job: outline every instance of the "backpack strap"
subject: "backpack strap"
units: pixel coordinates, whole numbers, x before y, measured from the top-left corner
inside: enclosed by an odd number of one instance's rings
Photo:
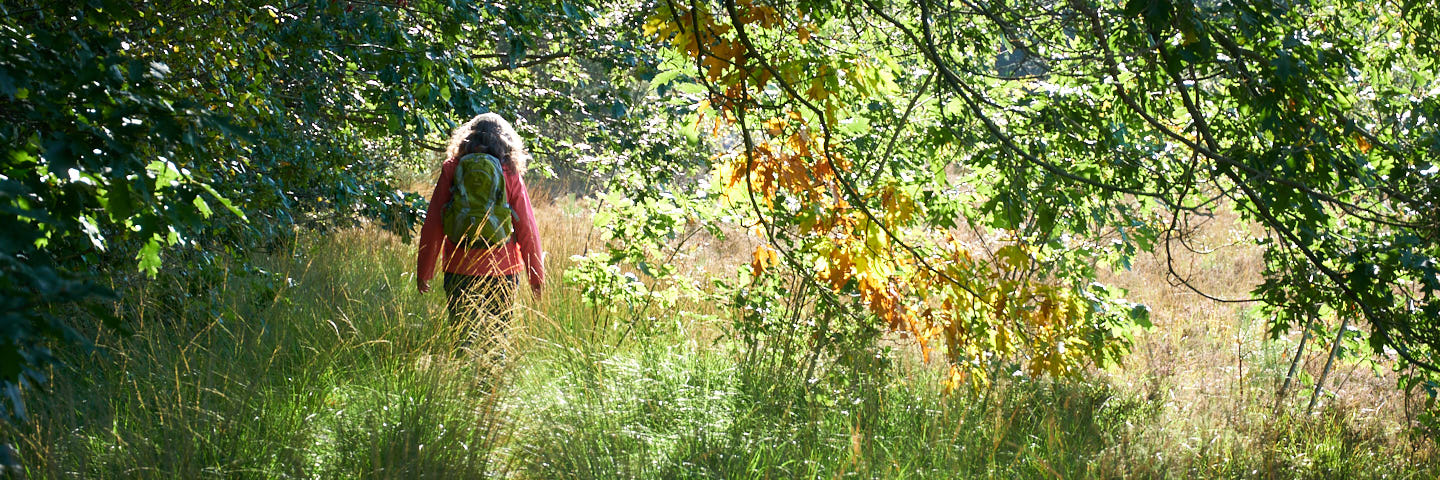
[[[452,180],[452,188],[454,192],[451,197],[457,196],[460,198],[468,198],[464,180],[464,173],[463,162],[458,159],[456,160]]]

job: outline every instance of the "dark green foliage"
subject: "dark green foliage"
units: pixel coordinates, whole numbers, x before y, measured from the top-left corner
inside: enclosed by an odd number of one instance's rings
[[[457,121],[493,109],[508,116],[536,114],[529,127],[570,124],[600,106],[607,112],[623,98],[623,90],[610,88],[611,69],[634,64],[637,53],[623,37],[604,33],[592,2],[527,2],[522,5],[436,1],[361,2],[313,0],[283,4],[238,0],[214,2],[31,1],[0,4],[0,215],[0,379],[7,387],[6,404],[19,409],[19,386],[43,383],[39,368],[51,358],[47,345],[79,343],[71,318],[113,318],[106,300],[111,283],[136,280],[135,267],[152,277],[162,268],[177,266],[202,287],[212,275],[203,271],[223,257],[245,258],[247,250],[274,250],[291,240],[298,228],[323,230],[369,221],[407,237],[423,212],[422,198],[390,184],[395,167],[427,164]],[[570,88],[549,88],[558,77],[536,73],[590,72],[599,77],[583,98]]]

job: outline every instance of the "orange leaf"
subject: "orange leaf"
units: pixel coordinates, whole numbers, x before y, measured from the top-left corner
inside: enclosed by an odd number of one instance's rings
[[[751,266],[753,273],[757,276],[761,275],[767,269],[778,264],[778,256],[775,250],[764,244],[759,244],[755,249]]]

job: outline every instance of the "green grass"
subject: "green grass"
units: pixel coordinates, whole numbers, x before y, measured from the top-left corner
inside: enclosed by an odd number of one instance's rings
[[[376,232],[359,231],[301,240],[291,253],[259,260],[272,275],[230,275],[207,282],[173,276],[132,290],[121,305],[134,320],[132,337],[95,331],[97,349],[67,353],[49,393],[32,392],[31,422],[10,430],[31,478],[1050,478],[1434,478],[1438,470],[1428,442],[1393,438],[1383,427],[1359,423],[1336,408],[1310,418],[1285,410],[1278,419],[1256,401],[1236,404],[1256,419],[1202,432],[1176,427],[1177,406],[1159,394],[1112,385],[1101,372],[1083,381],[1007,379],[988,389],[941,395],[936,367],[919,362],[911,352],[864,345],[821,363],[809,380],[801,359],[781,348],[742,345],[725,337],[722,320],[682,319],[632,331],[614,315],[581,304],[567,287],[554,286],[540,302],[529,302],[507,368],[497,372],[451,354],[456,334],[445,323],[440,295],[420,296],[413,287],[411,248]],[[179,292],[191,295],[187,303],[169,303]]]

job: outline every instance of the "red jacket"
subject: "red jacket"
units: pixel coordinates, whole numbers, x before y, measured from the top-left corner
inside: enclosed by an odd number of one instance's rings
[[[420,237],[417,264],[417,283],[426,283],[434,277],[437,254],[444,250],[443,272],[477,276],[518,275],[524,266],[530,287],[538,294],[543,282],[542,250],[527,189],[522,177],[508,164],[504,166],[506,197],[513,212],[512,219],[514,233],[511,241],[499,247],[483,250],[473,250],[459,246],[446,237],[443,230],[443,210],[452,197],[451,188],[457,159],[449,159],[443,163],[441,175],[432,194]]]

